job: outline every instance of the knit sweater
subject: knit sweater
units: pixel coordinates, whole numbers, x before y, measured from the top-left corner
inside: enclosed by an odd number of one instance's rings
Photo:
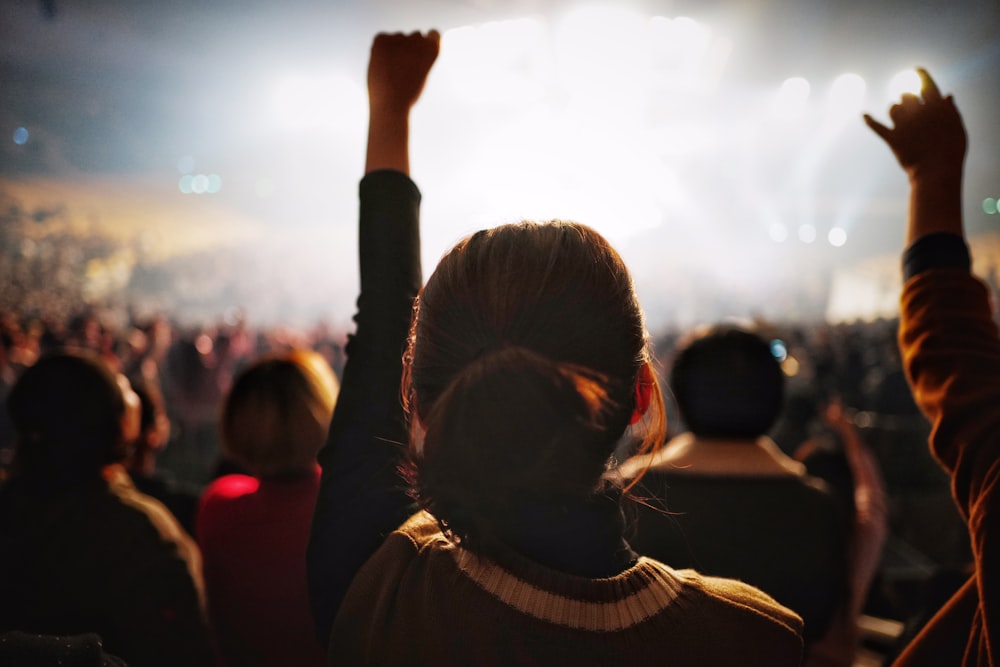
[[[396,665],[641,665],[645,664],[758,665],[798,665],[801,657],[801,619],[752,586],[733,580],[704,577],[691,570],[676,570],[644,557],[616,576],[600,579],[576,577],[542,567],[510,550],[493,559],[482,558],[446,539],[432,516],[420,512],[393,533],[355,578],[333,626],[330,657],[333,664]]]
[[[930,445],[934,455],[951,475],[953,495],[969,527],[975,563],[975,574],[927,625],[898,659],[896,665],[1000,665],[1000,531],[994,525],[1000,515],[1000,337],[993,321],[988,291],[966,268],[957,268],[948,258],[962,242],[959,237],[941,234],[925,237],[908,251],[907,266],[925,265],[906,282],[902,296],[900,340],[905,366],[917,403],[933,423]]]

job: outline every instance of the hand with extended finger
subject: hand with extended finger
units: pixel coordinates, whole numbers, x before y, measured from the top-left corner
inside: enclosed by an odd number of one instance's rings
[[[922,84],[921,97],[905,93],[899,102],[890,108],[889,115],[894,127],[888,127],[865,114],[864,119],[867,125],[887,143],[911,179],[920,176],[926,172],[960,174],[967,146],[967,138],[963,123],[952,96],[943,97],[934,81],[926,70],[918,69]]]
[[[373,41],[368,70],[368,86],[371,109],[391,113],[407,113],[420,96],[430,70],[438,55],[440,44],[440,35],[435,29],[425,34],[414,32],[409,34],[397,33],[379,33]]]

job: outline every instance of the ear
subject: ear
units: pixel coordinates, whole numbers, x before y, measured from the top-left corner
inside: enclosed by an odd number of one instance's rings
[[[650,407],[653,385],[655,381],[650,364],[646,361],[640,369],[636,380],[635,393],[634,410],[629,423],[634,424],[638,422],[645,414]]]

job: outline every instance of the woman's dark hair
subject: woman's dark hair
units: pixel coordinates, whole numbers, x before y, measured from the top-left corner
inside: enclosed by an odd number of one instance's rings
[[[408,350],[404,358],[404,396],[411,418],[411,480],[416,501],[436,517],[446,532],[473,548],[511,508],[528,503],[556,504],[581,500],[597,490],[616,443],[629,424],[636,408],[636,382],[647,384],[653,423],[643,444],[644,451],[662,442],[664,432],[662,396],[649,369],[650,358],[643,317],[627,270],[619,255],[599,234],[584,225],[559,221],[545,224],[519,223],[482,231],[462,241],[443,258],[415,303]]]
[[[784,379],[780,365],[772,353],[769,343],[756,334],[738,327],[723,325],[698,332],[679,349],[671,370],[670,383],[681,417],[689,430],[698,436],[728,438],[754,438],[765,434],[774,424],[782,408]]]
[[[122,391],[113,373],[100,359],[82,352],[60,352],[43,357],[24,372],[15,384],[7,400],[7,408],[17,434],[16,471],[40,476],[65,479],[92,475],[105,465],[122,459],[125,453],[122,426],[125,405]]]

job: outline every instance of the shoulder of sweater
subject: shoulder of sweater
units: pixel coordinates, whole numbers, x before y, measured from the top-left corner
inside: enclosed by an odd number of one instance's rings
[[[758,588],[738,580],[702,575],[692,570],[682,570],[678,572],[688,586],[690,590],[697,591],[722,604],[740,608],[762,619],[782,626],[796,634],[802,634],[803,622],[800,616],[790,609],[782,605]]]

